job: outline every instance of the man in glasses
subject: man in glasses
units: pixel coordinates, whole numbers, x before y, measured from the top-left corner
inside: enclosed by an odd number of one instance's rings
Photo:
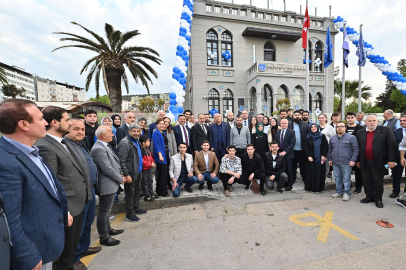
[[[345,123],[343,121],[339,121],[336,125],[336,135],[332,136],[329,143],[329,150],[328,155],[329,165],[333,167],[334,176],[336,183],[336,193],[332,195],[333,198],[337,198],[343,196],[343,201],[347,201],[350,199],[351,191],[351,177],[352,167],[354,167],[356,163],[359,152],[359,148],[357,140],[355,136],[345,133],[346,129]]]

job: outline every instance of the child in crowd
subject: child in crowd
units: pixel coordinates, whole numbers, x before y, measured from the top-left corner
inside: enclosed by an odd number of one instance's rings
[[[150,141],[148,136],[146,135],[142,135],[139,139],[142,148],[141,151],[143,156],[143,160],[142,183],[142,191],[144,196],[144,200],[148,202],[151,202],[155,200],[156,196],[153,192],[153,179],[151,169],[152,167],[156,168],[156,165],[153,158],[152,153],[149,148],[150,146]]]

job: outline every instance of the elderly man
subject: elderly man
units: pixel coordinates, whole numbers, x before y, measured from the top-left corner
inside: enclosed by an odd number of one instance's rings
[[[111,228],[109,220],[110,220],[110,215],[114,200],[114,197],[119,185],[125,183],[125,179],[121,172],[119,158],[114,153],[108,143],[112,141],[114,136],[110,126],[100,126],[96,132],[97,140],[91,151],[99,173],[99,207],[97,219],[97,228],[100,239],[100,244],[110,246],[118,245],[120,241],[112,238],[109,236],[121,234],[125,230],[115,230]]]
[[[359,154],[357,162],[357,166],[360,168],[364,185],[364,189],[366,194],[366,198],[362,199],[361,203],[375,202],[377,208],[383,208],[382,198],[383,192],[383,178],[386,171],[385,167],[386,163],[390,168],[395,168],[396,157],[399,153],[397,149],[395,136],[389,127],[378,126],[377,115],[370,115],[366,117],[367,128],[365,129],[359,130],[356,135],[359,146]]]
[[[202,150],[201,146],[203,141],[207,140],[208,142],[209,140],[210,130],[208,129],[210,128],[205,125],[205,116],[204,114],[200,114],[199,113],[198,118],[199,123],[197,123],[192,127],[191,131],[191,135],[192,139],[191,138],[192,150],[195,155],[200,151]]]
[[[394,118],[394,114],[393,110],[386,110],[383,115],[385,119],[382,125],[382,126],[386,126],[390,128],[393,132],[394,131],[397,129],[401,128],[400,121],[395,116]]]
[[[234,120],[234,113],[232,112],[228,112],[227,117],[227,124],[229,125],[230,131],[236,124]]]
[[[261,113],[257,115],[257,123],[263,123],[264,116],[265,115]]]
[[[245,109],[244,112],[243,110],[241,114],[242,120],[242,125],[248,128],[249,127],[250,119],[247,111]],[[253,109],[252,112],[253,114]]]
[[[363,121],[364,117],[364,113],[362,112],[358,112],[356,116],[356,123],[362,126],[366,125],[365,124],[365,121]]]
[[[124,117],[125,123],[125,124],[118,128],[116,132],[117,141],[117,145],[119,144],[121,140],[127,136],[128,136],[128,129],[129,125],[134,123],[136,122],[135,115],[134,113],[130,112],[128,113],[126,113]]]
[[[140,220],[135,214],[143,214],[148,211],[139,208],[142,177],[142,170],[143,160],[141,150],[141,146],[138,140],[141,129],[138,124],[131,124],[129,127],[129,133],[119,144],[117,150],[117,154],[120,159],[121,170],[127,182],[124,185],[125,194],[126,216],[126,220],[133,222]]]
[[[226,154],[226,150],[230,143],[230,131],[228,126],[227,123],[222,122],[222,118],[221,114],[217,113],[214,115],[214,119],[215,123],[213,123],[210,127],[210,137],[211,151],[215,152],[218,161],[221,161],[222,157]]]
[[[92,226],[95,216],[95,209],[96,203],[94,186],[98,181],[97,167],[89,151],[86,147],[82,140],[85,138],[85,124],[78,119],[71,119],[71,125],[69,133],[64,136],[64,138],[76,155],[83,167],[89,183],[91,183],[91,188],[92,196],[85,205],[83,212],[83,221],[79,243],[76,249],[74,261],[74,269],[86,269],[86,267],[80,260],[80,258],[97,253],[101,250],[101,247],[90,247],[91,226]]]
[[[66,226],[71,226],[73,221],[71,215],[68,219],[68,204],[65,189],[50,168],[38,154],[39,150],[33,143],[47,135],[45,127],[49,124],[44,120],[43,115],[34,102],[24,99],[7,99],[0,104],[0,132],[4,134],[0,139],[0,193],[3,197],[4,205],[0,206],[7,211],[7,220],[10,231],[12,245],[9,258],[2,257],[8,255],[6,250],[1,249],[0,261],[1,269],[11,269],[6,265],[9,259],[12,269],[52,270],[54,261],[60,256],[63,250],[65,241],[64,231]],[[10,240],[6,234],[1,234],[2,245],[8,245]]]

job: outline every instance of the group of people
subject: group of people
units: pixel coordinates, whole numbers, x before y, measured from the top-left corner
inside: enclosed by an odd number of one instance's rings
[[[178,117],[177,123],[173,126],[163,110],[158,112],[156,121],[148,124],[145,118],[136,119],[136,115],[130,112],[125,114],[123,124],[120,115],[105,117],[98,124],[97,112],[91,109],[86,111],[84,117],[71,117],[64,109],[52,106],[39,110],[33,102],[20,99],[9,99],[0,104],[0,170],[0,235],[4,241],[0,245],[1,269],[70,269],[81,270],[87,268],[79,259],[100,252],[101,247],[90,247],[91,226],[95,218],[96,194],[99,198],[97,226],[101,246],[113,246],[121,243],[112,237],[125,231],[112,228],[109,221],[113,204],[118,201],[118,194],[124,190],[125,197],[126,221],[137,222],[147,211],[139,207],[141,196],[148,203],[162,196],[180,196],[183,184],[185,191],[191,193],[193,184],[198,184],[199,190],[213,190],[213,185],[222,180],[225,196],[230,197],[237,183],[248,189],[254,181],[259,181],[259,194],[266,196],[266,188],[280,192],[291,191],[297,178],[303,179],[306,191],[321,192],[324,188],[326,177],[332,167],[336,183],[336,193],[331,196],[348,201],[351,194],[351,171],[355,172],[356,182],[355,193],[360,193],[363,186],[366,196],[361,203],[375,202],[377,207],[382,208],[383,178],[387,167],[392,169],[394,190],[390,197],[397,198],[400,192],[400,181],[406,162],[404,155],[406,146],[406,115],[397,120],[390,109],[386,111],[384,124],[379,126],[375,115],[368,115],[365,122],[353,112],[346,113],[346,123],[339,120],[340,115],[334,113],[330,124],[325,114],[318,114],[318,123],[310,123],[308,111],[281,110],[279,119],[261,114],[255,116],[245,110],[235,117],[230,111],[225,122],[220,114],[216,113],[212,124],[208,114],[198,114],[196,123],[192,111],[188,110]],[[396,201],[406,208],[406,198],[404,194]],[[296,175],[298,166],[301,172]]]

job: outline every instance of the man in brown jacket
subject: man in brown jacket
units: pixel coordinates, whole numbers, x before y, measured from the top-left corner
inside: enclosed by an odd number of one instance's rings
[[[198,179],[197,183],[199,183],[199,190],[202,190],[204,185],[204,180],[206,180],[209,191],[213,191],[212,184],[215,184],[219,182],[217,175],[219,171],[219,162],[214,152],[209,152],[210,146],[210,142],[206,140],[201,144],[202,150],[195,155],[194,163],[193,168],[194,172]]]

